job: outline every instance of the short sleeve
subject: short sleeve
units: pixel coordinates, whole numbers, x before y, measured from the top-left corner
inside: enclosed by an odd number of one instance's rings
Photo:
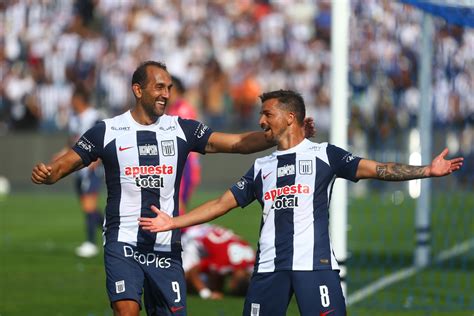
[[[353,155],[353,154],[339,147],[332,145],[328,145],[327,149],[327,153],[330,165],[332,170],[338,177],[346,179],[355,182],[357,182],[356,174],[359,162],[360,162],[361,158]]]
[[[202,123],[195,120],[178,118],[179,123],[181,126],[186,136],[188,142],[190,146],[190,151],[195,151],[205,155],[205,149],[209,138],[213,131],[206,125]]]
[[[238,182],[233,185],[230,189],[239,205],[243,208],[250,204],[256,199],[255,189],[254,172],[254,165],[248,171]]]
[[[101,155],[103,150],[103,146],[105,130],[105,123],[102,121],[95,125],[83,134],[75,144],[72,148],[81,158],[85,166],[88,166],[92,162],[97,160]]]

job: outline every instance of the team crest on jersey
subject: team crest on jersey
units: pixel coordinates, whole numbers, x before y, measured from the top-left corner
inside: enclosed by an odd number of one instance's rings
[[[299,163],[299,174],[304,175],[311,175],[313,172],[313,161],[311,160],[300,160]]]
[[[288,176],[290,175],[294,175],[295,173],[295,165],[286,165],[282,167],[279,167],[277,171],[278,177]]]
[[[172,140],[164,140],[166,141],[161,141],[161,148],[163,156],[174,156],[175,154],[175,150],[174,141]]]
[[[139,154],[142,156],[154,156],[158,155],[158,152],[157,145],[153,145],[147,144],[145,145],[139,146]]]

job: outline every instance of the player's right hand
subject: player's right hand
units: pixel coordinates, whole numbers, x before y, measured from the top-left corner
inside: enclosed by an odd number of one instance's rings
[[[51,166],[47,166],[43,163],[38,163],[33,169],[31,179],[33,183],[40,184],[44,184],[48,178],[51,174],[52,168]]]
[[[165,213],[159,210],[156,206],[152,205],[151,208],[152,211],[158,215],[154,218],[146,217],[141,217],[137,220],[139,220],[139,224],[143,230],[149,231],[153,233],[167,231],[173,229],[172,221],[172,217]]]

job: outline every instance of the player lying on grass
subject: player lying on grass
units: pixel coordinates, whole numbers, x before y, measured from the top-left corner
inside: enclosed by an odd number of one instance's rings
[[[255,262],[255,253],[249,243],[229,229],[220,226],[208,224],[203,224],[190,227],[185,230],[182,235],[182,239],[183,251],[182,256],[185,275],[187,281],[190,289],[196,291],[204,299],[222,299],[224,295],[224,288],[230,295],[245,295],[250,279],[251,272]]]
[[[288,304],[294,292],[301,315],[346,315],[346,308],[339,277],[339,268],[329,238],[329,206],[333,182],[339,177],[356,182],[360,179],[376,179],[388,181],[401,181],[424,178],[446,176],[462,167],[463,158],[445,159],[448,153],[447,148],[427,166],[415,166],[397,163],[383,163],[357,157],[343,149],[327,143],[314,143],[304,138],[303,119],[305,115],[305,106],[302,97],[296,92],[279,90],[261,95],[262,105],[260,123],[266,138],[277,142],[277,149],[273,154],[256,160],[254,164],[242,178],[221,196],[198,207],[183,216],[169,217],[165,208],[161,212],[155,205],[151,208],[158,216],[154,218],[139,217],[139,223],[146,231],[157,232],[177,229],[210,221],[239,206],[244,207],[257,200],[262,208],[262,220],[255,267],[245,302],[243,315],[285,315]]]

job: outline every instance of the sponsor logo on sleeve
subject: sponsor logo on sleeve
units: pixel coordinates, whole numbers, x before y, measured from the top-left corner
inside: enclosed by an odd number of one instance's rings
[[[295,173],[295,165],[286,165],[282,167],[279,167],[277,171],[278,175],[278,177],[288,176],[290,175],[294,175]]]
[[[165,141],[161,141],[161,148],[163,156],[174,156],[175,154],[175,148],[174,141],[172,140],[163,140]]]
[[[344,159],[346,163],[348,163],[354,160],[355,158],[356,157],[351,154],[350,153],[346,154],[343,158],[343,161]]]
[[[76,145],[86,151],[91,152],[94,147],[95,147],[93,143],[86,138],[87,137],[82,136],[77,142]]]
[[[300,160],[299,163],[299,174],[304,175],[311,175],[313,172],[313,161],[311,160]]]
[[[247,182],[246,180],[242,178],[241,180],[236,183],[236,187],[241,190],[244,190],[245,186],[246,186]]]
[[[201,122],[195,131],[195,133],[194,133],[198,139],[202,138],[203,137],[205,133],[209,128],[208,126],[202,123]]]

